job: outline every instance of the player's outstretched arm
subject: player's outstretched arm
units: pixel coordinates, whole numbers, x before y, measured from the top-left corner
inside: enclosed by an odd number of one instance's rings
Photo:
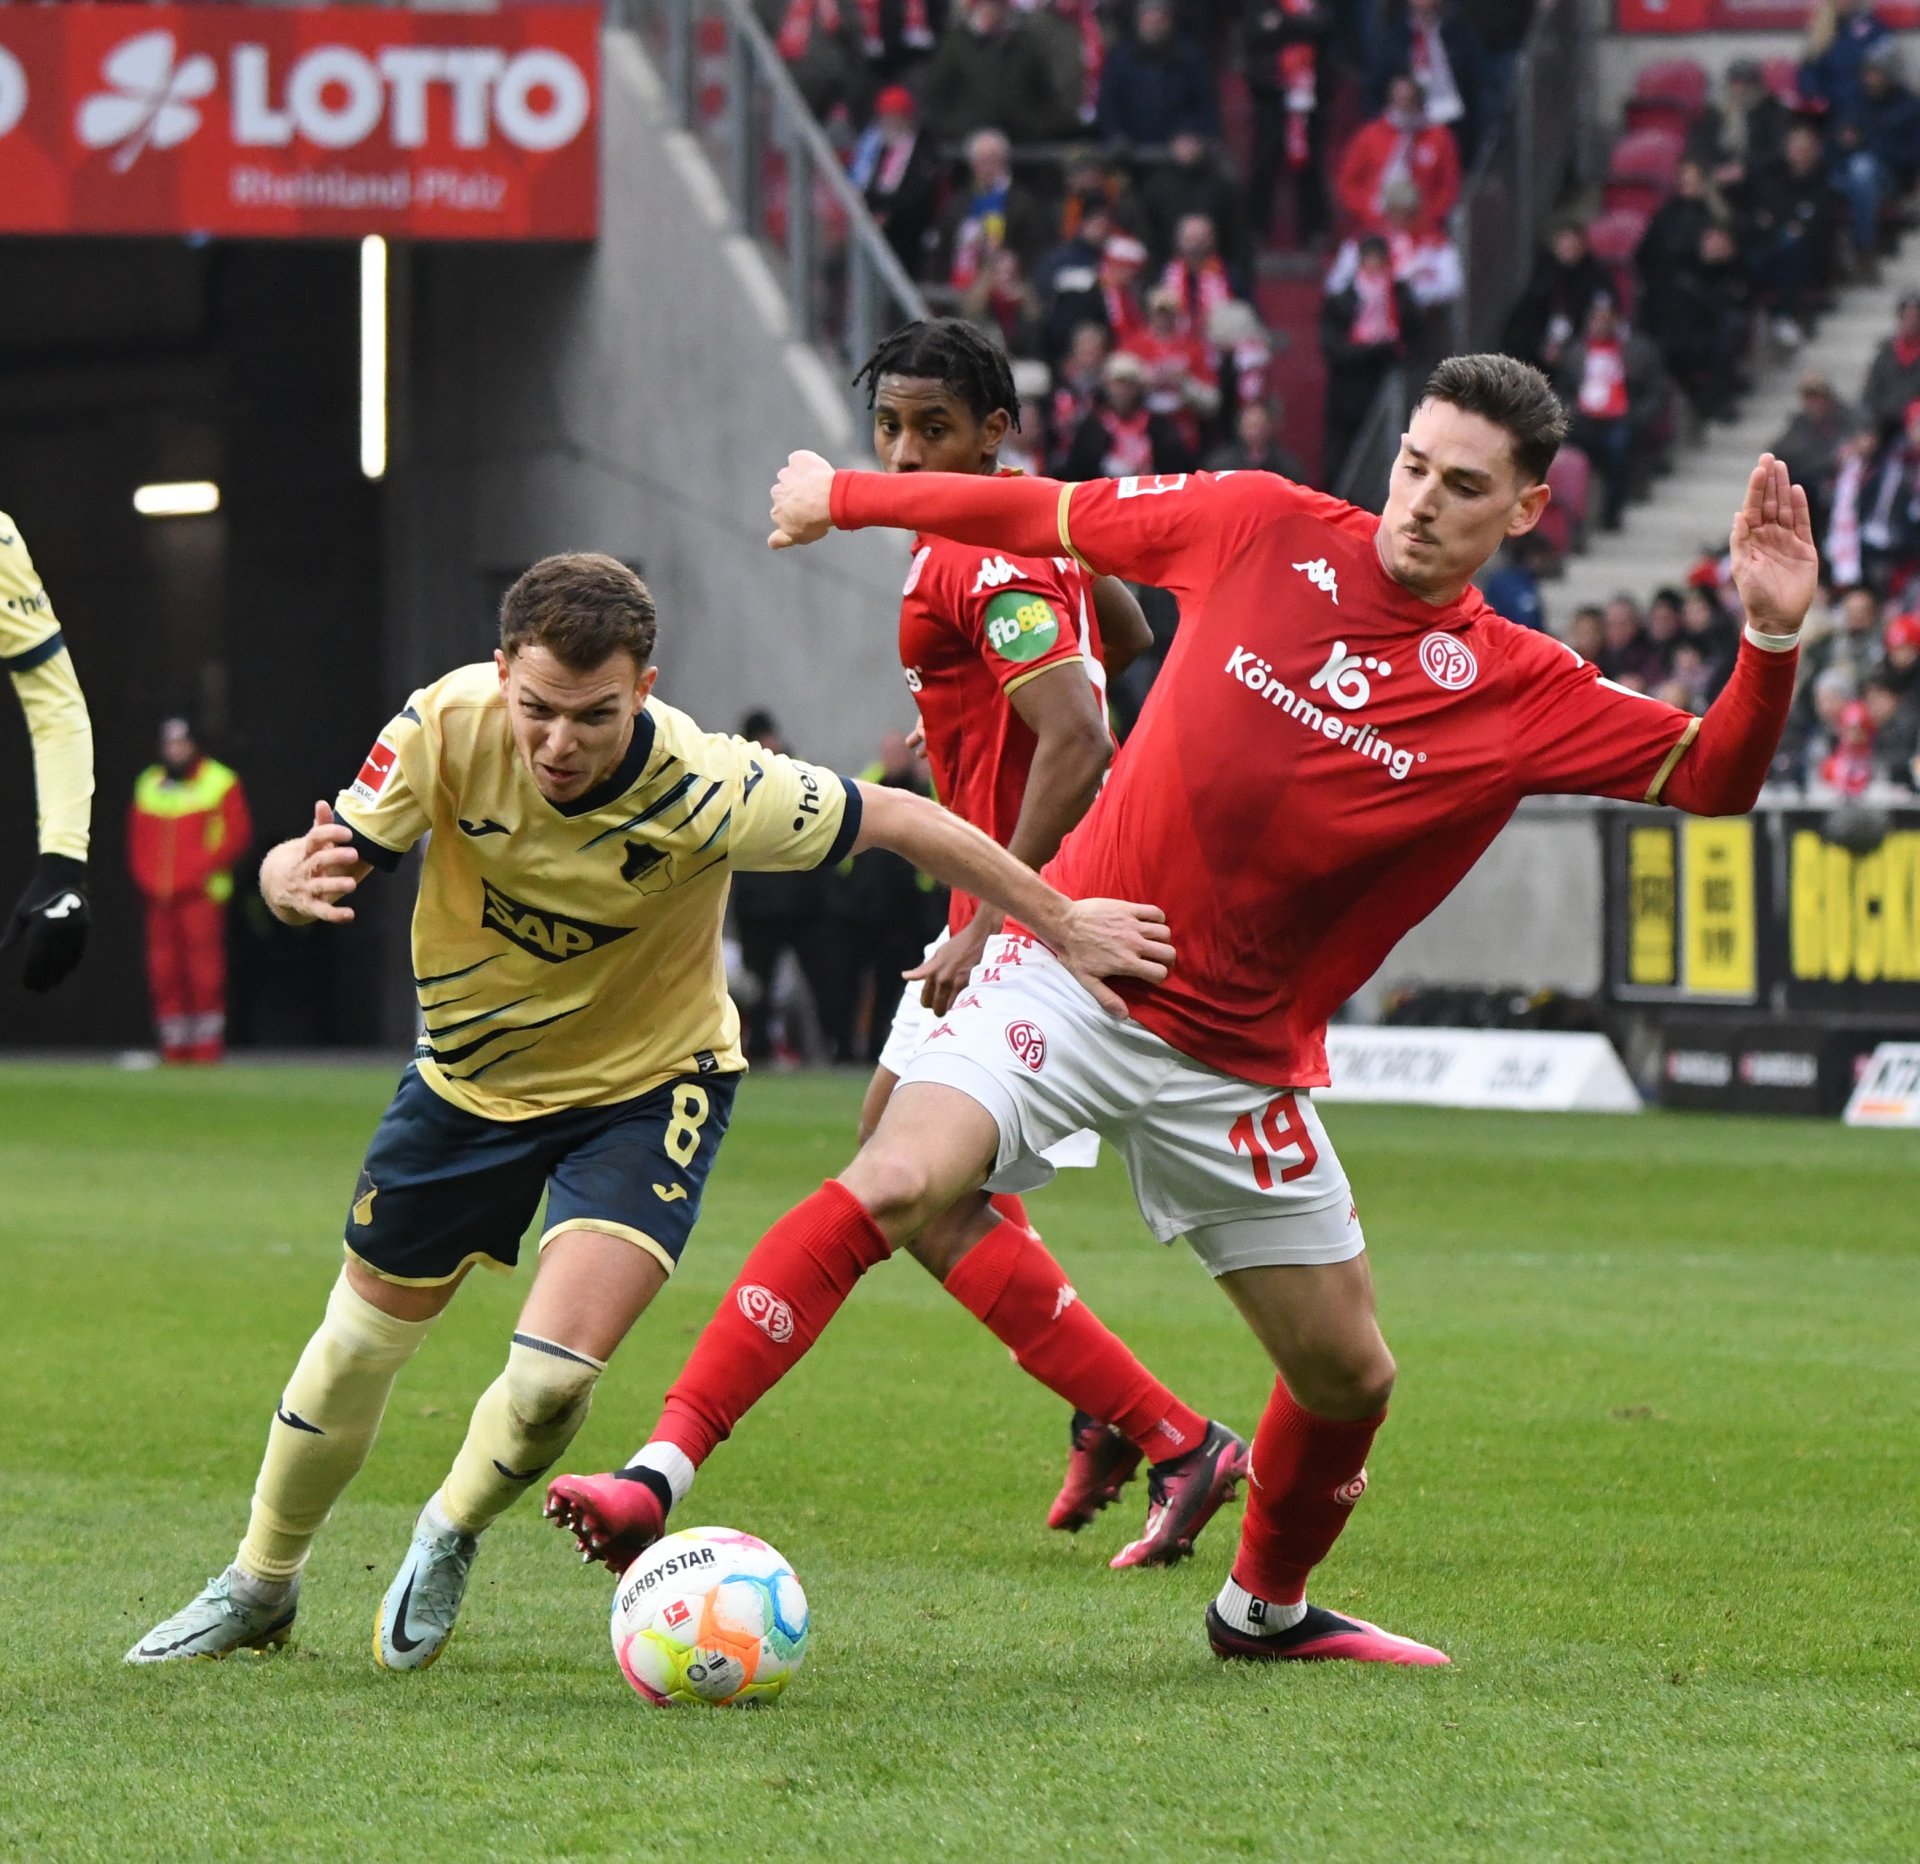
[[[354,850],[352,830],[337,820],[327,802],[317,801],[312,825],[303,835],[277,844],[263,859],[259,876],[260,891],[270,911],[283,923],[296,926],[317,920],[341,924],[354,920],[354,909],[341,903],[372,869]]]
[[[1125,1016],[1125,1004],[1103,980],[1129,977],[1154,982],[1165,979],[1175,955],[1163,912],[1156,906],[1102,899],[1074,901],[1061,894],[981,832],[933,802],[908,791],[862,784],[862,820],[853,851],[875,846],[888,848],[948,885],[976,895],[1033,930],[1111,1015]]]
[[[819,542],[832,529],[884,526],[927,531],[958,541],[1019,555],[1049,557],[1062,553],[1058,511],[1064,486],[1054,480],[981,474],[839,472],[818,453],[794,451],[772,489],[770,548],[780,549]]]
[[[1745,612],[1746,624],[1733,676],[1702,719],[1695,740],[1682,756],[1661,800],[1696,814],[1739,814],[1752,808],[1767,776],[1791,707],[1799,633],[1815,593],[1819,566],[1806,493],[1792,482],[1785,463],[1764,453],[1752,472],[1744,501],[1731,522],[1731,575]]]

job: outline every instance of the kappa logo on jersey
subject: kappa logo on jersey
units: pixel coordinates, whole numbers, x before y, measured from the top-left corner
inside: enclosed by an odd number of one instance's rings
[[[1330,697],[1345,710],[1358,710],[1372,698],[1369,674],[1384,678],[1392,672],[1390,662],[1373,657],[1349,653],[1344,641],[1335,640],[1327,661],[1309,682],[1310,690],[1324,689]]]
[[[1177,493],[1187,485],[1189,474],[1181,473],[1146,476],[1132,475],[1121,477],[1116,484],[1116,497],[1120,500]]]
[[[999,589],[1016,580],[1019,574],[1001,555],[983,560],[971,593],[978,594],[985,589]]]
[[[483,928],[498,932],[520,948],[548,963],[560,964],[627,936],[634,928],[604,926],[531,906],[506,894],[488,880],[483,880]]]
[[[793,1337],[795,1323],[792,1310],[786,1301],[761,1285],[749,1284],[738,1289],[736,1297],[737,1304],[744,1317],[776,1344],[785,1344]]]
[[[350,788],[350,793],[360,801],[370,804],[376,801],[397,762],[398,753],[395,747],[379,739],[370,750],[356,778]]]
[[[1058,613],[1044,596],[1029,592],[1010,591],[994,597],[985,610],[985,634],[995,651],[1010,662],[1027,663],[1040,659],[1060,642],[1060,621]]]
[[[1041,1071],[1047,1055],[1047,1043],[1043,1031],[1030,1021],[1020,1021],[1009,1025],[1006,1034],[1009,1046],[1024,1066],[1036,1074]]]
[[[1296,572],[1303,573],[1314,587],[1325,593],[1338,605],[1337,575],[1325,558],[1321,558],[1295,563],[1291,566]]]
[[[1478,671],[1477,660],[1469,647],[1452,635],[1435,631],[1423,637],[1418,649],[1421,668],[1442,690],[1453,691],[1463,690],[1475,681]]]

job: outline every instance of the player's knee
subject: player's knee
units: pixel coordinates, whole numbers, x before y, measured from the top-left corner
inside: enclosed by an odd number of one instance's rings
[[[515,1423],[529,1432],[546,1432],[561,1428],[577,1428],[587,1414],[602,1366],[590,1358],[531,1335],[517,1335],[510,1350],[505,1378],[508,1403]]]
[[[1375,1335],[1372,1341],[1315,1353],[1309,1362],[1289,1369],[1286,1377],[1295,1398],[1310,1413],[1336,1419],[1356,1419],[1376,1416],[1386,1408],[1393,1391],[1397,1367],[1384,1341]]]
[[[917,1230],[931,1215],[932,1174],[928,1166],[908,1150],[884,1144],[865,1146],[840,1179],[886,1235],[895,1236]]]

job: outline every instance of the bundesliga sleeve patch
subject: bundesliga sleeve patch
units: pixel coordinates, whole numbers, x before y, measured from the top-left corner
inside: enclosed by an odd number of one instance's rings
[[[397,761],[397,750],[383,740],[377,740],[369,752],[348,792],[362,803],[371,805],[376,801],[388,780]]]
[[[986,640],[1002,658],[1019,664],[1039,660],[1059,643],[1062,624],[1057,610],[1045,597],[1031,591],[1014,591],[998,594],[987,604],[984,621]]]

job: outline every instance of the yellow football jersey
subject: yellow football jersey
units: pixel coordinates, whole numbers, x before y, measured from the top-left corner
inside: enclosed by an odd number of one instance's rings
[[[10,675],[26,716],[33,749],[40,851],[85,861],[88,853],[91,800],[94,788],[92,735],[87,709],[54,611],[12,518],[0,511],[0,668]]]
[[[544,799],[516,753],[494,664],[465,666],[419,692],[385,729],[336,807],[365,859],[386,870],[429,833],[412,928],[413,965],[423,1030],[415,1056],[423,1080],[450,1102],[484,1117],[509,1120],[632,1098],[679,1074],[743,1070],[738,1016],[726,990],[721,933],[730,871],[807,869],[841,860],[859,829],[859,792],[838,775],[701,727],[658,699],[646,703],[620,768],[573,804]]]

